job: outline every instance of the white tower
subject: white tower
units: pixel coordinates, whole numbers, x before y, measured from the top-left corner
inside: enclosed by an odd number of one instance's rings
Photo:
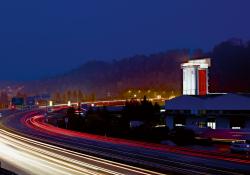
[[[201,59],[191,60],[186,63],[181,64],[181,68],[183,69],[183,95],[204,95],[208,94],[208,69],[211,65],[211,61],[210,58],[203,58],[205,59]]]

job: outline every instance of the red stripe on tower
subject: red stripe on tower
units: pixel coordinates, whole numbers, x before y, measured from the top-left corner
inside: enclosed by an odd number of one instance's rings
[[[206,95],[207,93],[207,70],[203,69],[199,70],[199,77],[198,75],[199,79],[198,81],[199,83],[198,87],[199,89],[199,95]]]

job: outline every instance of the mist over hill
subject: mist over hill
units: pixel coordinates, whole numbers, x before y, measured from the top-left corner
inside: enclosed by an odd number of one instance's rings
[[[115,60],[111,62],[99,61],[90,61],[73,70],[62,75],[58,75],[50,78],[22,83],[9,83],[5,82],[0,84],[0,88],[3,90],[8,86],[14,89],[19,88],[20,92],[25,94],[58,93],[62,93],[69,90],[79,90],[84,94],[93,94],[98,98],[104,98],[108,95],[114,97],[119,96],[124,92],[130,89],[140,89],[144,90],[153,89],[159,91],[174,92],[177,94],[181,94],[182,82],[182,75],[180,67],[180,64],[188,60],[190,56],[190,49],[177,49],[149,55],[137,55],[132,57]],[[196,49],[192,54],[192,58],[208,57],[212,57],[212,66],[209,73],[210,77],[210,92],[250,92],[250,81],[249,77],[250,73],[250,41],[244,42],[239,39],[230,39],[230,40],[217,44],[212,51],[208,53],[204,53],[201,49]]]
[[[48,92],[61,92],[69,90],[81,90],[83,93],[88,94],[94,93],[97,97],[104,97],[110,94],[116,96],[129,89],[151,89],[171,91],[171,90],[178,91],[182,90],[180,82],[181,76],[180,64],[188,58],[188,49],[183,49],[181,50],[173,50],[146,56],[144,55],[137,55],[133,57],[116,60],[111,61],[113,62],[97,61],[91,61],[82,65],[78,68],[64,74],[53,77],[48,79],[29,82],[25,84],[23,91],[31,93]]]

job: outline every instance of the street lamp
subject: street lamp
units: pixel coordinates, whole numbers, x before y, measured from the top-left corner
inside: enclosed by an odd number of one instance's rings
[[[70,107],[71,105],[71,101],[68,101],[67,105]]]
[[[52,107],[53,105],[53,101],[49,101],[49,106]]]

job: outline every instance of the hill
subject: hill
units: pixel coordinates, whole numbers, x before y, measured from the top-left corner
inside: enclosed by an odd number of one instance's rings
[[[77,68],[64,74],[45,79],[21,83],[9,83],[0,84],[1,89],[6,91],[6,86],[11,87],[15,91],[18,87],[20,90],[19,94],[34,94],[49,93],[61,98],[67,98],[67,96],[77,96],[80,94],[81,98],[85,97],[85,99],[97,98],[128,97],[124,94],[131,90],[140,92],[153,91],[158,94],[158,92],[165,92],[167,97],[172,93],[177,94],[181,94],[182,83],[181,85],[182,77],[180,66],[180,64],[188,60],[190,51],[187,49],[178,49],[174,50],[170,50],[165,52],[148,55],[137,55],[129,58],[125,58],[109,62],[94,60],[96,61],[89,61]],[[230,40],[217,44],[212,51],[208,53],[204,53],[201,49],[197,49],[191,56],[195,58],[207,56],[212,57],[212,66],[210,72],[210,92],[250,92],[250,80],[248,77],[250,74],[250,41],[244,42],[239,39],[230,39]]]

